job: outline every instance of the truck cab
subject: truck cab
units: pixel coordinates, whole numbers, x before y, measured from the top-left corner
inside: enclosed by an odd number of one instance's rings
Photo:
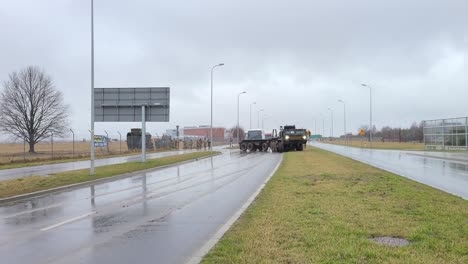
[[[246,138],[248,140],[264,140],[265,138],[265,134],[263,130],[261,129],[250,129],[252,130],[248,130]]]

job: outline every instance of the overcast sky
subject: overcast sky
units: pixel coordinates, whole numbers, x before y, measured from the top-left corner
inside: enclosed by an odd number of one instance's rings
[[[230,127],[236,125],[237,93],[247,91],[240,99],[240,122],[243,127],[249,128],[249,107],[252,102],[257,103],[253,109],[253,126],[257,128],[257,111],[265,108],[265,129],[270,130],[285,124],[295,124],[315,131],[315,119],[320,132],[325,118],[325,136],[330,133],[330,108],[334,109],[334,135],[343,134],[343,105],[336,101],[340,98],[346,102],[348,131],[356,133],[360,125],[369,123],[369,89],[359,85],[365,82],[373,87],[373,119],[378,128],[384,125],[397,126],[408,126],[415,120],[468,116],[468,0],[364,0],[289,1],[261,0],[173,0],[169,1],[145,0],[95,0],[95,81],[97,87],[171,86],[171,114],[169,123],[148,123],[148,132],[161,134],[166,128],[210,124],[210,70],[213,65],[222,62],[226,65],[215,70],[214,95],[214,125]],[[71,109],[70,119],[72,127],[82,137],[86,137],[90,124],[90,0],[0,0],[0,81],[6,81],[10,72],[19,70],[28,65],[38,65],[51,75]],[[139,123],[96,123],[96,134],[103,134],[104,129],[116,137],[116,131],[126,132],[130,127],[140,127]]]

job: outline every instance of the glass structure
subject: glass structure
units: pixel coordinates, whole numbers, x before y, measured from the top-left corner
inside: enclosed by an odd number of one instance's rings
[[[468,117],[461,118],[442,119],[436,120],[428,120],[423,122],[423,127],[425,148],[429,150],[468,150],[467,141],[468,143]]]

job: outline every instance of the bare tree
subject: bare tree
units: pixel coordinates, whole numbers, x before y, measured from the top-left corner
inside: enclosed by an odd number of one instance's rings
[[[239,126],[239,129],[238,131],[236,126],[235,126],[231,128],[231,136],[232,138],[237,140],[237,132],[239,131],[239,140],[243,140],[244,138],[245,131],[244,131],[243,127]]]
[[[56,136],[60,136],[64,135],[67,124],[68,114],[68,108],[63,101],[63,95],[54,85],[50,77],[46,73],[36,66],[29,66],[19,72],[14,72],[9,75],[9,80],[4,83],[4,88],[0,95],[0,129],[3,131],[21,139],[25,139],[29,146],[29,153],[35,153],[35,144],[47,137],[52,133]]]

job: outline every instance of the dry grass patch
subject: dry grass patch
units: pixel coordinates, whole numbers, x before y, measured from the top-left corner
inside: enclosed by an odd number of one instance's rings
[[[468,263],[468,201],[430,187],[326,151],[311,147],[307,151],[286,153],[282,165],[253,204],[216,246],[204,259],[202,263]],[[395,247],[378,245],[368,239],[378,236],[403,237],[412,243],[404,247]]]

